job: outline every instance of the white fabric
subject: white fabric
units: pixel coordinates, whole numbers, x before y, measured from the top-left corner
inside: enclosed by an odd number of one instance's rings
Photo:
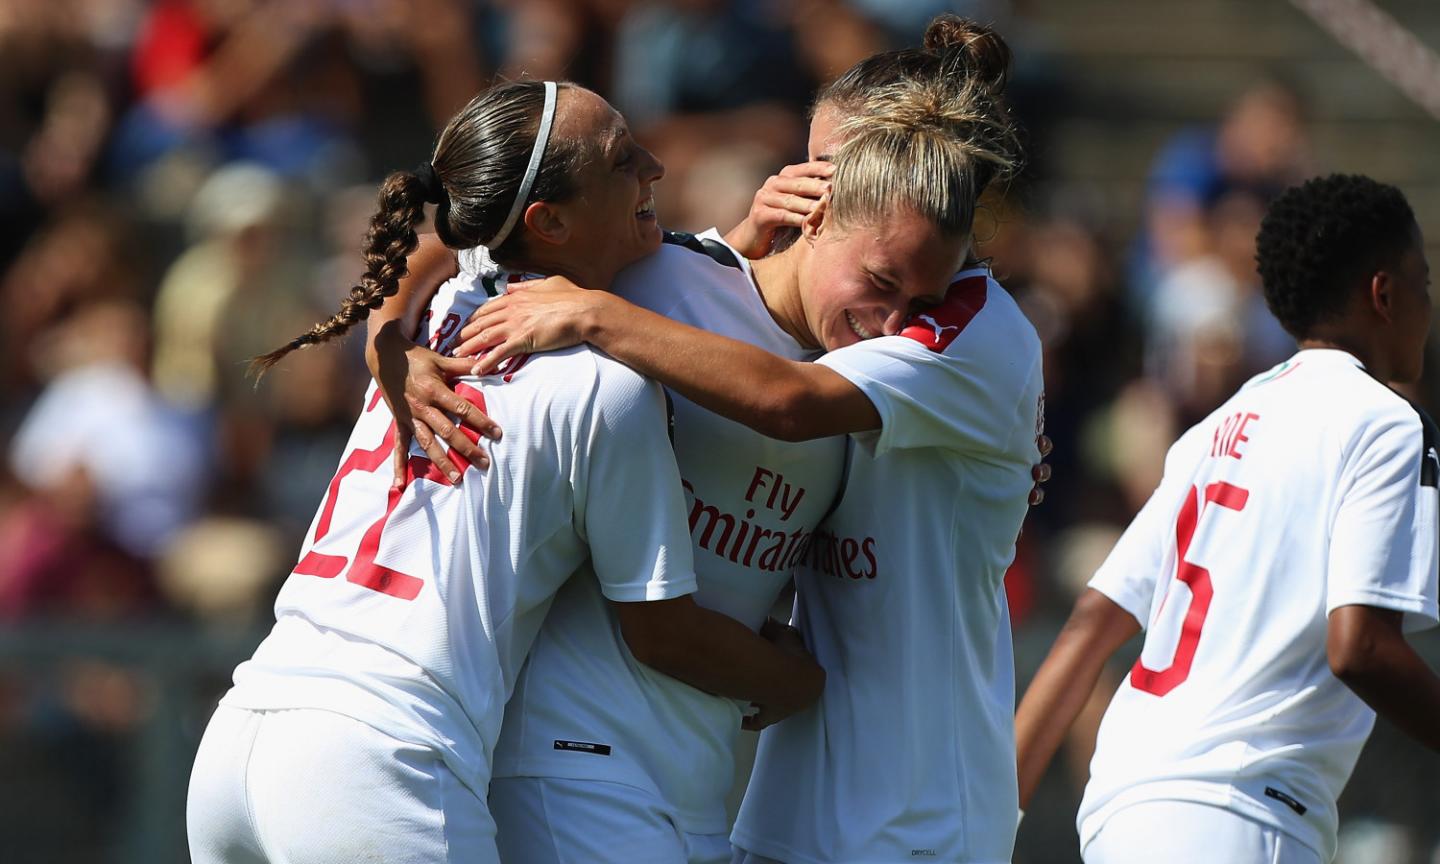
[[[665,802],[683,831],[699,834],[720,833],[729,828],[723,801],[731,787],[742,705],[704,693],[638,664],[626,648],[611,611],[591,582],[574,580],[560,591],[509,706],[496,760],[496,776],[536,776],[613,781],[649,790]],[[816,523],[835,499],[844,441],[835,439],[795,444],[769,439],[674,395],[675,451],[683,479],[699,586],[696,602],[758,629],[789,577],[789,565],[801,555]],[[668,243],[656,254],[622,272],[614,287],[623,297],[675,319],[755,344],[781,356],[804,359],[810,355],[781,330],[768,313],[747,270],[721,265],[703,254]],[[557,739],[610,746],[610,755],[555,747]]]
[[[494,827],[483,798],[467,788],[431,749],[388,736],[360,722],[332,712],[306,709],[266,713],[221,706],[214,713],[203,737],[192,772],[186,814],[191,861],[197,864],[338,864],[378,860],[400,864],[499,864]]]
[[[1154,800],[1126,807],[1113,814],[1083,852],[1084,864],[1215,864],[1220,861],[1235,864],[1323,864],[1316,851],[1275,828],[1217,807],[1184,801]]]
[[[456,488],[413,448],[410,466],[420,476],[399,493],[391,489],[392,418],[373,384],[336,476],[303,545],[301,560],[276,599],[276,626],[251,659],[239,667],[225,704],[256,709],[319,707],[352,716],[398,738],[434,747],[471,789],[485,790],[505,702],[555,593],[571,575],[615,601],[646,601],[681,596],[695,589],[680,481],[667,439],[663,395],[659,387],[600,353],[583,347],[513,360],[494,376],[460,379],[461,390],[483,395],[484,410],[506,430],[501,442],[483,442],[493,461],[488,471],[468,470]],[[459,335],[459,325],[486,297],[473,278],[455,278],[437,293],[421,337],[444,352]],[[378,567],[362,567],[368,549]],[[372,578],[377,589],[350,580]]]
[[[879,338],[834,351],[819,361],[846,376],[869,396],[882,417],[882,432],[859,437],[869,446],[853,448],[846,494],[798,576],[796,623],[829,677],[819,706],[765,730],[732,841],[741,850],[791,863],[928,861],[1009,862],[1018,818],[1013,720],[1014,686],[1008,610],[1002,584],[1027,507],[1043,384],[1039,338],[1008,294],[981,270],[958,276],[945,303],[898,337]]]
[[[1416,408],[1369,376],[1352,356],[1339,351],[1309,350],[1254,379],[1170,448],[1162,482],[1089,584],[1134,615],[1147,629],[1142,656],[1105,713],[1078,822],[1083,843],[1090,840],[1111,812],[1138,801],[1166,798],[1220,806],[1293,834],[1328,860],[1336,851],[1337,798],[1373,725],[1374,713],[1329,671],[1326,655],[1326,616],[1339,605],[1360,604],[1403,611],[1407,630],[1434,624],[1437,617],[1437,499],[1433,476],[1422,484],[1422,465],[1438,466]],[[1303,816],[1285,802],[1288,797],[1306,809]]]
[[[536,138],[533,144],[527,167],[505,222],[496,234],[485,245],[490,248],[497,248],[502,245],[512,230],[524,208],[535,179],[539,171],[555,117],[558,87],[555,81],[544,81],[544,101]]]
[[[490,804],[498,826],[498,844],[503,861],[518,864],[727,864],[730,860],[730,846],[725,833],[701,835],[682,833],[650,792],[619,784],[602,781],[520,777],[496,779],[491,785]]]

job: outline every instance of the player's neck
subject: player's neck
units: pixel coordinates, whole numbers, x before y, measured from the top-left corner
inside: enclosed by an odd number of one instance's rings
[[[512,270],[546,277],[553,276],[563,276],[581,288],[608,290],[615,274],[613,270],[602,264],[587,261],[580,263],[550,259],[543,255],[535,257],[525,264]]]
[[[1340,333],[1320,333],[1298,341],[1298,347],[1303,350],[1316,349],[1327,349],[1343,351],[1357,358],[1370,374],[1381,381],[1388,381],[1390,371],[1382,360],[1383,354],[1370,345],[1368,340],[1354,334]]]
[[[804,305],[799,286],[801,259],[805,252],[803,242],[797,242],[783,252],[753,261],[751,266],[760,295],[775,322],[802,346],[809,348],[819,347],[819,340],[812,334],[804,312]]]

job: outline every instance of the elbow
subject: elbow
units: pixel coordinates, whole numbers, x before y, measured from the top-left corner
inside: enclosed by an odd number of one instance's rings
[[[1331,638],[1327,642],[1327,659],[1330,670],[1333,676],[1348,686],[1363,684],[1374,672],[1374,652],[1360,640]]]
[[[665,640],[655,627],[630,624],[622,624],[622,636],[632,656],[640,663],[654,668],[665,664],[664,649]]]
[[[791,443],[807,441],[822,436],[813,428],[816,411],[809,393],[805,388],[792,385],[772,387],[758,407],[751,428],[767,437]]]
[[[623,605],[619,618],[622,637],[635,660],[653,669],[669,674],[676,668],[688,642],[687,626],[689,597],[670,601],[652,601]]]

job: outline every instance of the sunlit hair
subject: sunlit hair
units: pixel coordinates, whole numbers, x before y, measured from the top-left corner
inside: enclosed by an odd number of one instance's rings
[[[362,245],[366,271],[341,303],[339,311],[274,351],[253,359],[251,373],[261,375],[290,352],[338,338],[399,290],[399,282],[408,272],[406,259],[418,246],[416,227],[423,220],[425,203],[436,203],[435,228],[440,241],[454,249],[474,248],[499,232],[512,207],[538,133],[545,96],[543,81],[501,83],[476,96],[445,125],[429,160],[432,177],[425,177],[426,170],[392,172],[380,186],[377,207]],[[594,148],[594,142],[551,136],[526,202],[568,200],[578,192],[576,174]],[[528,235],[521,222],[491,255],[500,264],[520,263]],[[561,93],[577,85],[560,83]]]
[[[962,235],[972,231],[978,197],[993,180],[1014,174],[1021,157],[1017,130],[1002,96],[1011,52],[997,33],[953,16],[940,16],[927,31],[925,50],[878,55],[871,67],[859,64],[829,88],[844,116],[835,135],[842,142],[833,156],[837,168],[832,180],[831,216],[843,227],[874,223],[901,209],[911,209],[949,234]]]

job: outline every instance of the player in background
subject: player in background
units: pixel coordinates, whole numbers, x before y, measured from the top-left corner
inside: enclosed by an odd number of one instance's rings
[[[663,395],[657,385],[587,347],[515,359],[498,375],[461,379],[458,390],[475,406],[506,420],[508,435],[489,446],[489,471],[468,471],[463,484],[420,455],[409,456],[404,484],[392,485],[389,465],[395,424],[373,386],[296,565],[276,601],[276,627],[241,667],[205,733],[193,770],[187,812],[192,860],[199,862],[499,862],[486,795],[504,704],[555,593],[564,582],[584,582],[628,608],[624,634],[665,632],[669,638],[644,650],[655,668],[717,693],[795,711],[818,696],[824,674],[803,652],[785,651],[728,618],[694,604],[695,582],[679,478],[669,446]],[[473,100],[442,131],[429,164],[386,178],[365,244],[366,274],[335,316],[260,362],[269,365],[290,350],[335,338],[396,288],[426,202],[438,204],[436,227],[447,242],[468,248],[485,239],[508,268],[568,273],[606,285],[618,269],[656,249],[660,241],[650,189],[664,169],[629,137],[622,118],[600,97],[576,85],[528,82],[498,86]],[[436,297],[421,336],[442,352],[455,340],[461,320],[497,291],[493,281],[454,279]]]
[[[945,299],[893,327],[850,327],[815,364],[799,362],[663,318],[605,294],[551,285],[517,292],[467,326],[478,338],[458,351],[499,342],[498,352],[585,339],[710,409],[786,441],[857,432],[844,497],[800,565],[797,623],[830,677],[820,705],[767,730],[734,838],[737,860],[876,862],[902,860],[1009,861],[1015,833],[1014,692],[1008,620],[1002,586],[1031,488],[1042,385],[1039,340],[1009,295],[972,261],[953,278]],[[804,220],[800,241],[755,265],[757,272],[786,265],[797,248],[835,243],[851,224],[870,224],[878,213],[945,202],[968,235],[978,194],[1019,157],[1000,95],[1010,51],[995,32],[946,15],[930,26],[925,49],[886,53],[860,63],[820,96],[811,129],[811,159],[834,154],[833,195]],[[947,178],[900,170],[857,171],[854,156],[877,140],[913,138],[926,117],[947,111],[949,145],[966,152],[965,194],[954,194]],[[887,286],[890,276],[861,253],[862,277]],[[868,229],[882,245],[896,236]]]
[[[1144,628],[1143,651],[1105,713],[1077,824],[1087,864],[1127,862],[1321,862],[1336,855],[1337,801],[1379,711],[1426,746],[1440,750],[1440,680],[1408,646],[1404,633],[1435,624],[1437,616],[1437,457],[1435,424],[1385,383],[1418,380],[1431,314],[1427,266],[1415,216],[1399,190],[1360,176],[1331,175],[1286,191],[1270,206],[1257,238],[1257,259],[1268,306],[1300,345],[1294,357],[1254,379],[1171,447],[1160,484],[1094,577],[1027,692],[1016,716],[1023,807],[1106,662],[1122,643]]]

